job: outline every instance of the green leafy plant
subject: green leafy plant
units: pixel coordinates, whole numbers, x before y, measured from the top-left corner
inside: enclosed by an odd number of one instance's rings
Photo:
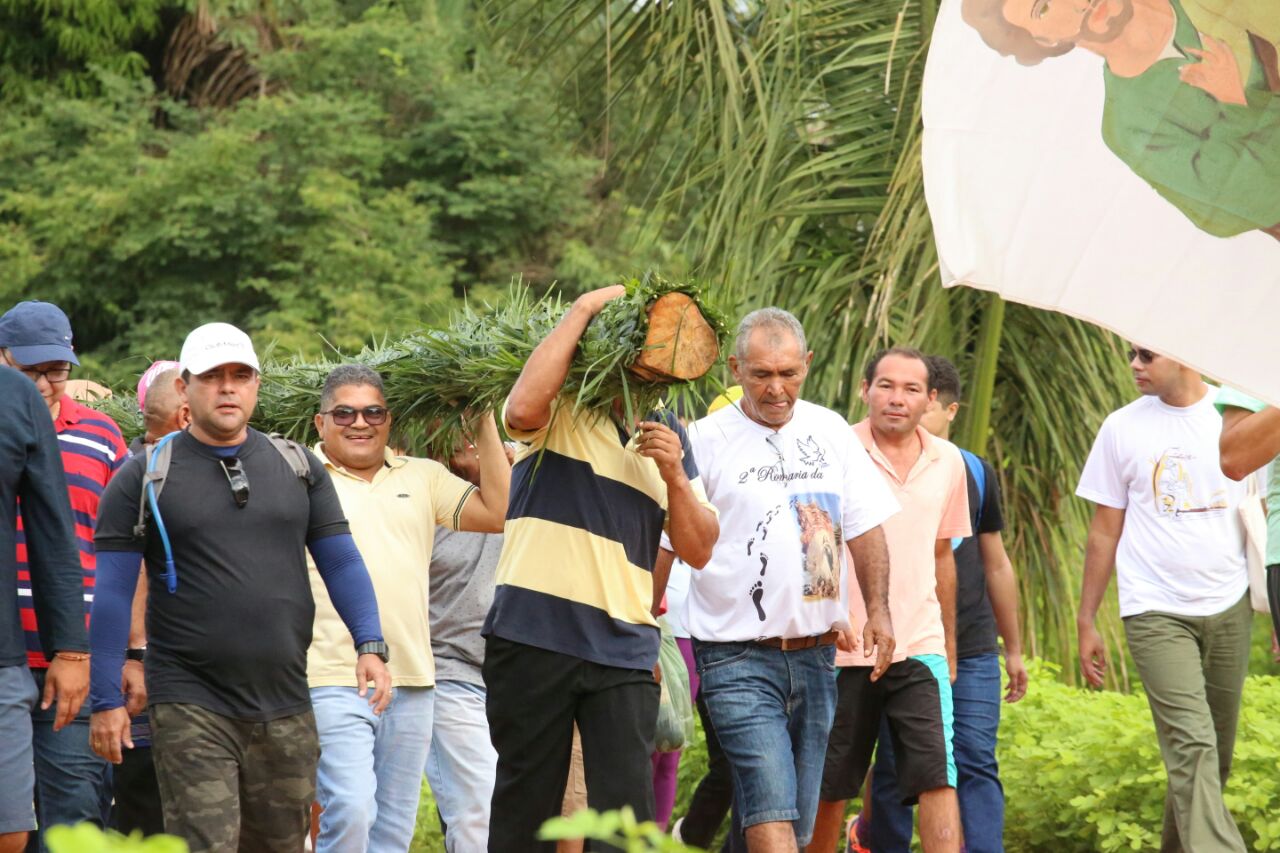
[[[111,830],[105,831],[89,823],[83,823],[73,826],[52,826],[45,832],[45,841],[51,853],[187,853],[189,848],[185,841],[172,835],[156,835],[145,838],[139,830],[127,836]]]
[[[537,344],[550,333],[569,307],[555,293],[536,298],[527,287],[516,285],[502,301],[478,311],[467,305],[443,328],[423,331],[393,342],[368,347],[350,358],[332,357],[320,360],[295,359],[265,364],[254,427],[305,442],[313,435],[312,424],[324,378],[336,365],[353,361],[369,365],[383,375],[387,402],[396,419],[396,443],[414,450],[448,451],[468,409],[483,411],[499,409]],[[652,271],[626,281],[626,295],[611,301],[587,328],[563,388],[575,401],[573,417],[605,415],[620,398],[628,420],[698,392],[692,382],[661,383],[642,380],[626,369],[643,351],[648,328],[647,309],[658,297],[677,291],[692,296],[723,346],[729,331],[725,321],[700,285],[667,280]],[[124,393],[95,405],[115,419],[128,439],[142,431],[135,398]]]
[[[625,807],[619,810],[600,813],[588,808],[581,811],[568,818],[554,818],[546,822],[538,835],[542,840],[585,839],[608,843],[627,853],[692,853],[698,849],[683,844],[675,840],[652,821],[638,822],[631,807]]]

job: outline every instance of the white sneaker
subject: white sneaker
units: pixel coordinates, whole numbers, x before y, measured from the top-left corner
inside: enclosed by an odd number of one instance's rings
[[[675,821],[671,828],[671,835],[673,839],[678,842],[683,843],[680,831],[684,818],[682,817]]]

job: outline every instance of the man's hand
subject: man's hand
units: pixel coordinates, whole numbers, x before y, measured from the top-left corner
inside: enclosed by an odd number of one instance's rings
[[[1020,653],[1006,654],[1006,661],[1005,666],[1009,681],[1004,698],[1006,703],[1015,703],[1024,697],[1027,691],[1028,679],[1027,670]]]
[[[856,635],[853,631],[846,629],[839,629],[836,644],[839,651],[847,653],[853,653],[859,646],[859,641]]]
[[[1179,67],[1179,77],[1183,82],[1201,89],[1212,96],[1220,102],[1238,105],[1247,105],[1247,99],[1239,67],[1234,54],[1226,43],[1203,33],[1201,38],[1204,49],[1187,48],[1186,52],[1200,61]]]
[[[135,660],[126,660],[123,668],[122,691],[126,699],[126,711],[131,719],[139,714],[146,707],[147,697],[143,662]]]
[[[1103,687],[1106,669],[1105,646],[1101,636],[1092,623],[1078,626],[1079,640],[1079,654],[1082,673],[1087,683],[1094,687]]]
[[[683,449],[679,436],[665,424],[653,421],[643,421],[638,424],[638,432],[636,436],[636,446],[640,455],[654,460],[664,481],[669,485],[685,477],[683,465]]]
[[[90,665],[87,654],[83,660],[69,660],[55,654],[47,672],[41,704],[41,710],[47,710],[56,700],[57,706],[53,730],[58,731],[74,720],[88,694]]]
[[[131,738],[130,725],[130,715],[124,706],[104,711],[91,713],[90,743],[94,752],[111,763],[119,765],[122,761],[122,746],[132,749],[134,745]]]
[[[871,658],[874,652],[876,660],[870,678],[873,683],[881,677],[891,664],[896,644],[888,611],[882,608],[876,608],[869,612],[862,639],[863,658]]]
[[[608,302],[624,295],[626,291],[625,286],[619,284],[604,287],[581,295],[574,301],[574,307],[583,310],[593,317],[599,313]]]
[[[391,677],[386,665],[377,654],[363,654],[358,656],[356,668],[356,677],[359,688],[359,696],[364,697],[368,692],[368,685],[371,680],[375,686],[369,698],[369,703],[373,708],[375,715],[380,715],[392,699]]]

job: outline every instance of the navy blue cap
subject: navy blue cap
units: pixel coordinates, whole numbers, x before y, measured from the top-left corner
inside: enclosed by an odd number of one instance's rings
[[[54,304],[40,301],[25,301],[17,304],[0,318],[0,347],[8,348],[14,360],[25,367],[50,362],[67,361],[75,365],[80,365],[72,346],[72,330],[68,319],[63,311]]]

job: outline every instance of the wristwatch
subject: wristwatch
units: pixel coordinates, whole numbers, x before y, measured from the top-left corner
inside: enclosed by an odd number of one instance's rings
[[[370,654],[376,655],[385,663],[389,662],[389,646],[383,641],[370,641],[360,644],[356,647],[357,655]]]
[[[146,647],[142,647],[140,648],[129,648],[126,652],[126,660],[130,660],[134,661],[143,662],[145,658]]]

